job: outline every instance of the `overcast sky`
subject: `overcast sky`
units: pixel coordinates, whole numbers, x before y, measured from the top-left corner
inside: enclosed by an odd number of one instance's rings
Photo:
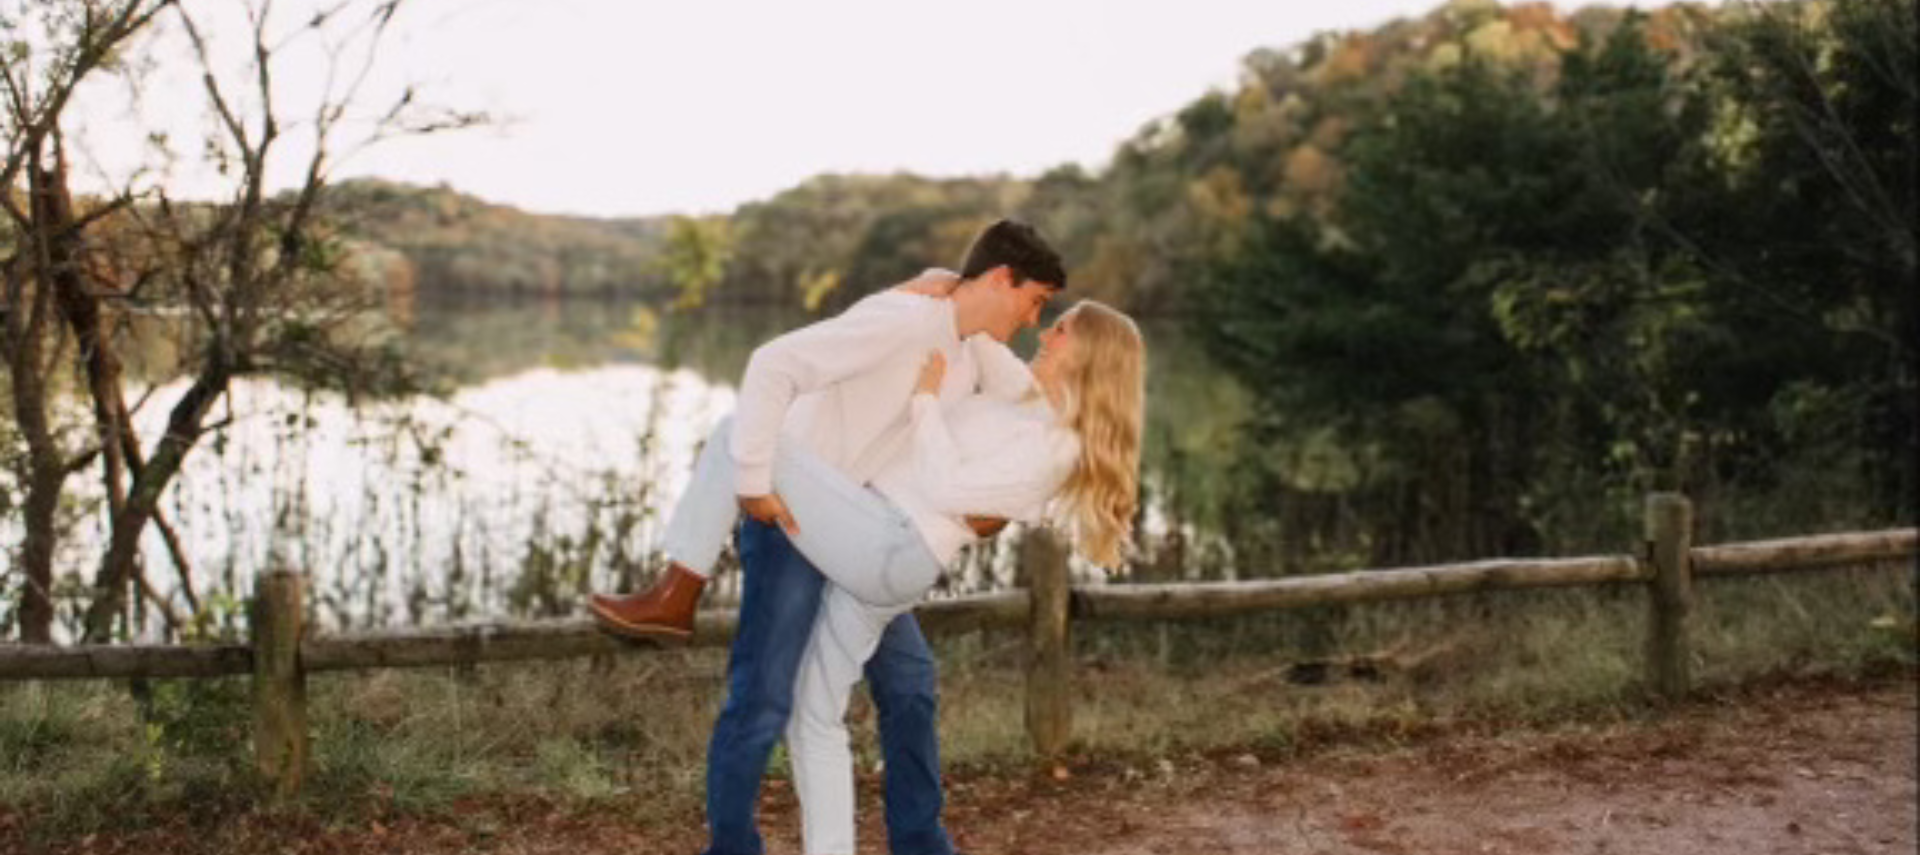
[[[937,176],[1000,173],[1026,176],[1069,161],[1099,168],[1121,140],[1211,89],[1234,83],[1240,58],[1255,48],[1288,46],[1327,30],[1370,29],[1397,17],[1423,15],[1438,0],[971,0],[959,4],[910,0],[419,0],[403,13],[404,26],[381,68],[382,81],[416,80],[440,103],[482,109],[505,120],[491,128],[392,144],[354,157],[340,172],[422,183],[443,182],[481,197],[541,212],[605,216],[729,210],[824,172],[911,172]],[[286,87],[302,85],[298,71],[282,75]]]

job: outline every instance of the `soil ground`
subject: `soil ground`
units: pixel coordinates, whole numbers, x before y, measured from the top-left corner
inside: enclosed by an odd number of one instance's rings
[[[1147,760],[1081,760],[1034,774],[962,771],[951,782],[949,820],[964,851],[978,855],[1694,855],[1905,855],[1916,851],[1916,685],[1910,678],[1868,685],[1801,681],[1742,689],[1630,721],[1529,728],[1482,723],[1403,734],[1317,735],[1309,748],[1265,755],[1259,749]],[[533,798],[470,800],[430,814],[341,823],[296,814],[257,812],[67,840],[45,840],[27,831],[28,818],[0,810],[0,852],[221,854],[242,853],[585,855],[694,855],[702,842],[699,816],[640,826],[614,805],[566,805]],[[765,800],[770,853],[798,853],[792,793],[775,781]],[[881,853],[875,791],[863,792],[863,852]]]

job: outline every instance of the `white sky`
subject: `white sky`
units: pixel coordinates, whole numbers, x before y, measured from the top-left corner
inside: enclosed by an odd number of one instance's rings
[[[1254,48],[1288,46],[1326,30],[1371,29],[1395,17],[1425,15],[1440,0],[979,0],[939,4],[917,0],[416,0],[402,14],[405,28],[382,64],[377,85],[414,80],[438,103],[484,110],[508,120],[490,128],[388,144],[354,157],[338,176],[373,175],[416,183],[446,183],[484,198],[542,212],[604,216],[719,211],[764,198],[822,172],[911,172],[936,176],[999,173],[1028,176],[1069,161],[1097,169],[1139,127],[1236,78],[1240,59]],[[285,87],[312,85],[300,79],[314,63],[282,76]]]

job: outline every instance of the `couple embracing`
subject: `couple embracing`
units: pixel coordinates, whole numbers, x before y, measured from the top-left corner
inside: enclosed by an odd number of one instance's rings
[[[941,819],[936,664],[911,610],[964,545],[995,532],[1008,521],[1062,523],[1082,557],[1107,567],[1117,564],[1128,541],[1136,503],[1145,352],[1137,328],[1126,316],[1100,303],[1082,300],[1041,333],[1038,353],[1023,364],[1005,344],[1022,328],[1037,326],[1042,311],[1067,283],[1060,257],[1029,225],[1002,219],[977,234],[957,274],[934,269],[901,286],[866,297],[838,316],[783,334],[754,351],[740,385],[736,411],[716,428],[697,458],[691,483],[671,515],[661,548],[671,562],[663,578],[643,594],[593,597],[589,608],[602,629],[631,638],[686,638],[707,576],[729,536],[734,536],[744,578],[739,625],[729,659],[727,697],[709,744],[707,786],[710,855],[758,855],[764,851],[754,813],[773,746],[786,738],[808,855],[852,855],[855,850],[854,768],[844,716],[856,683],[866,680],[876,709],[885,773],[885,818],[891,855],[954,855]]]

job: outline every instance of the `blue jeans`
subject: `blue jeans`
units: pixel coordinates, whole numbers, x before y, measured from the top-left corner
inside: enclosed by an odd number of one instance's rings
[[[705,855],[762,855],[765,849],[755,821],[760,790],[773,747],[785,730],[793,704],[795,677],[818,611],[825,579],[795,548],[779,528],[743,518],[736,535],[744,575],[738,632],[732,646],[728,669],[728,696],[714,729],[708,752],[707,809],[712,843]],[[892,855],[953,855],[953,846],[940,821],[943,804],[938,755],[936,663],[915,619],[909,612],[891,622],[863,672],[876,708],[885,773],[885,816]]]

